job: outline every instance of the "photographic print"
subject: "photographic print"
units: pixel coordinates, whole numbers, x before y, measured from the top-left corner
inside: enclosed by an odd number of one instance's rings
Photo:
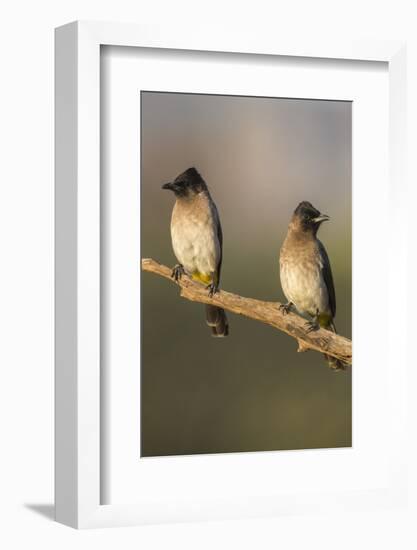
[[[142,457],[347,447],[352,445],[352,393],[350,361],[342,353],[343,344],[351,338],[352,294],[351,249],[352,102],[342,101],[173,93],[143,90],[141,98],[141,257],[155,260],[141,275],[141,453]]]

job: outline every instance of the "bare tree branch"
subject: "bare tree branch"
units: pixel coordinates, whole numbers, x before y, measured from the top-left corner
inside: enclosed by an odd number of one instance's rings
[[[176,283],[171,276],[172,269],[159,263],[152,259],[142,259],[142,270],[157,274],[171,281],[180,287],[180,295],[187,300],[219,306],[231,312],[268,324],[294,338],[298,341],[298,351],[303,352],[309,350],[315,350],[341,360],[347,364],[352,364],[352,341],[325,329],[320,329],[310,332],[306,332],[306,320],[293,313],[284,314],[279,308],[280,302],[268,302],[244,297],[221,290],[210,298],[207,289],[199,283],[192,281],[186,274]]]

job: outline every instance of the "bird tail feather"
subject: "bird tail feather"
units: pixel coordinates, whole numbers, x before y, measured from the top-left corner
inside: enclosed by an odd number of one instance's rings
[[[212,305],[206,304],[206,320],[207,324],[211,327],[213,337],[223,337],[228,336],[229,332],[228,320],[224,309]]]
[[[347,366],[344,362],[340,360],[326,354],[323,354],[330,368],[336,371],[346,370]],[[332,332],[337,333],[336,328],[336,327],[333,320],[332,320],[328,327]]]

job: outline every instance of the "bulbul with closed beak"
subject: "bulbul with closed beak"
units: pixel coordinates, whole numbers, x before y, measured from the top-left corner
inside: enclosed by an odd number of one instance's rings
[[[173,191],[176,198],[171,220],[171,236],[174,253],[179,263],[173,269],[172,275],[177,281],[184,272],[194,280],[205,284],[211,296],[218,291],[221,271],[223,238],[221,224],[216,206],[210,195],[207,185],[197,170],[193,167],[188,169],[176,177],[174,181],[165,184],[162,188]],[[206,305],[206,320],[211,329],[213,336],[220,337],[228,336],[229,331],[227,318],[224,309],[211,305]]]
[[[308,331],[321,327],[336,332],[334,321],[336,313],[336,302],[335,291],[330,263],[325,247],[317,237],[317,233],[322,223],[330,219],[327,215],[322,214],[307,201],[303,201],[297,207],[294,212],[288,228],[287,234],[280,252],[280,276],[282,289],[288,301],[286,305],[281,306],[284,312],[289,312],[293,306],[302,315],[308,318]],[[347,367],[344,363],[330,356],[324,355],[331,369],[341,370]]]

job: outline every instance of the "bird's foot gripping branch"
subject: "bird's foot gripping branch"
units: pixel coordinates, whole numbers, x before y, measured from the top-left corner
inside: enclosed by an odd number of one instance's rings
[[[172,269],[159,263],[152,259],[142,259],[142,270],[150,272],[163,277],[177,284],[181,289],[181,296],[191,301],[217,306],[236,314],[242,315],[269,325],[283,332],[297,340],[299,345],[298,351],[314,350],[340,360],[347,365],[352,365],[352,343],[349,339],[322,328],[312,332],[307,331],[305,325],[305,319],[296,314],[289,312],[285,313],[277,302],[268,302],[244,297],[221,290],[210,297],[205,286],[191,280],[188,276],[184,274],[176,283],[172,277]]]

